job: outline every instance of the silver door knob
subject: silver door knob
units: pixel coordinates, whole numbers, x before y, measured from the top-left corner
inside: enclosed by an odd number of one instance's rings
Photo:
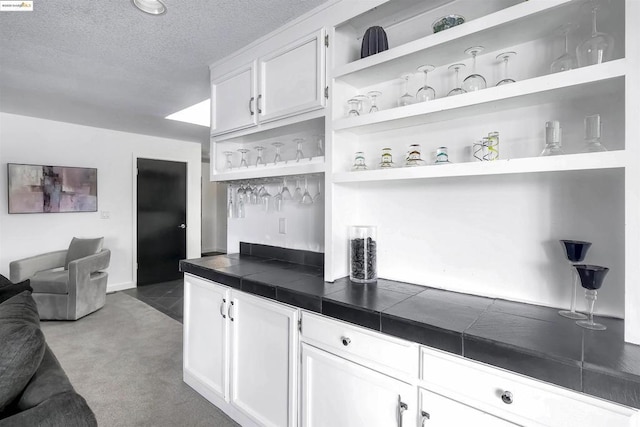
[[[348,346],[349,345],[351,341],[350,338],[346,337],[343,336],[341,339],[344,346]]]
[[[513,395],[512,393],[508,391],[504,391],[504,392],[501,396],[502,401],[506,404],[509,404],[513,403]]]
[[[186,227],[186,225],[184,224],[180,224],[178,227],[178,228],[185,229]]]

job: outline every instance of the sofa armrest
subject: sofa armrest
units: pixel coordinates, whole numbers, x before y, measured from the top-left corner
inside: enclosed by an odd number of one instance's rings
[[[61,250],[42,254],[19,260],[14,261],[10,263],[10,280],[15,283],[20,282],[33,276],[38,272],[57,268],[64,267],[67,253],[67,250]]]
[[[73,391],[68,391],[53,396],[34,407],[17,413],[6,418],[0,419],[0,427],[54,426],[77,427],[97,427],[97,421],[95,415],[92,411],[83,397]]]

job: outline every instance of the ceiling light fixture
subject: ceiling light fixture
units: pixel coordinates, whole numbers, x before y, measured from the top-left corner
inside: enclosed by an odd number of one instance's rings
[[[166,6],[159,0],[132,0],[133,5],[137,7],[140,10],[146,13],[153,15],[161,15],[167,12]]]

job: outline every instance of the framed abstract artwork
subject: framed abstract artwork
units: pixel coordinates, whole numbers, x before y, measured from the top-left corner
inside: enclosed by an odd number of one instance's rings
[[[29,213],[97,212],[97,168],[89,168],[20,164],[8,163],[8,210],[9,214]]]

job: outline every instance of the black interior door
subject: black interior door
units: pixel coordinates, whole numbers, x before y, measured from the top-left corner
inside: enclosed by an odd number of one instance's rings
[[[137,159],[137,284],[142,285],[158,283],[177,279],[183,277],[178,268],[179,260],[186,258],[186,180],[187,164],[182,162],[164,161],[148,159]]]

